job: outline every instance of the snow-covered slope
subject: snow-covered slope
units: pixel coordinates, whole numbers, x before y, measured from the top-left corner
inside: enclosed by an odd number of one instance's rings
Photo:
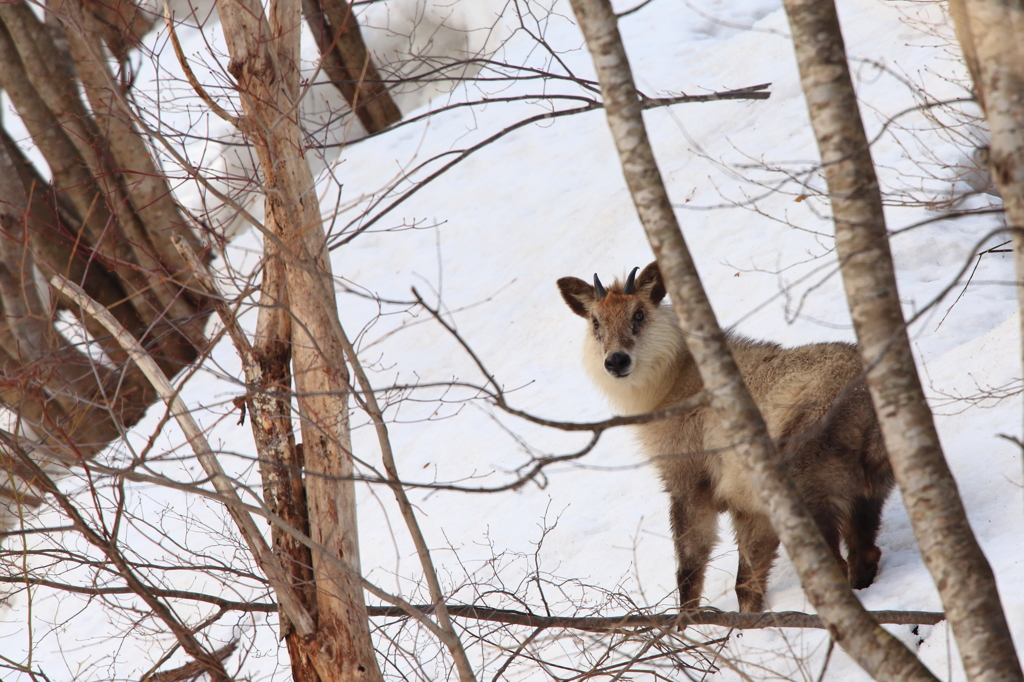
[[[559,276],[598,273],[606,281],[652,259],[624,185],[603,114],[593,111],[522,128],[481,149],[397,207],[365,233],[334,251],[335,273],[347,283],[387,300],[410,300],[415,286],[473,348],[513,405],[549,419],[597,420],[610,414],[579,366],[584,324],[565,307],[553,283]],[[620,23],[639,86],[648,94],[707,92],[771,82],[771,99],[681,105],[648,111],[646,121],[683,229],[721,322],[754,336],[791,344],[853,337],[837,274],[816,154],[781,5],[770,0],[656,0]],[[912,328],[940,433],[974,528],[995,570],[1015,639],[1024,643],[1024,579],[1020,451],[1000,435],[1020,435],[1020,396],[999,400],[981,394],[1020,387],[1020,345],[1010,258],[1006,253],[986,253],[956,306],[962,284],[933,306],[972,255],[1002,241],[984,238],[1000,223],[990,215],[935,222],[895,235],[892,244],[907,315],[922,313]],[[435,489],[412,491],[446,584],[460,600],[473,600],[496,565],[510,590],[536,568],[600,588],[622,590],[641,606],[671,607],[674,569],[665,498],[651,469],[641,462],[628,431],[608,432],[586,457],[549,467],[539,483],[488,495]],[[484,385],[487,379],[448,332],[421,310],[385,305],[343,292],[338,298],[343,324],[355,334],[375,385],[421,384],[389,412],[399,469],[406,480],[491,488],[509,482],[530,456],[570,453],[585,446],[587,437],[534,427],[470,398],[472,391],[425,387],[454,380]],[[961,175],[970,164],[969,124],[944,133],[920,113],[901,114],[925,98],[962,98],[964,73],[950,47],[938,4],[842,0],[839,10],[882,180],[892,200],[887,213],[893,231],[939,215],[967,186]],[[536,103],[496,104],[453,112],[348,147],[334,173],[344,183],[339,196],[325,183],[324,206],[341,205],[336,233],[401,171],[440,153],[463,149],[544,108]],[[59,677],[108,659],[107,633],[115,632],[96,604],[70,619],[83,605],[37,592],[32,612],[37,656]],[[895,495],[886,508],[880,544],[884,554],[877,583],[859,594],[870,609],[942,610],[936,591],[919,555],[905,511]],[[413,599],[418,566],[387,489],[362,486],[359,505],[362,566],[370,580]],[[753,678],[816,679],[827,649],[825,633],[793,631],[734,633],[724,650]],[[183,394],[242,472],[251,464],[251,435],[228,414],[241,372],[229,344],[220,343],[209,366],[186,383]],[[593,75],[567,3],[558,2],[537,30],[579,76]],[[962,678],[947,626],[893,628],[943,678]],[[709,605],[732,611],[736,555],[726,521],[705,590]],[[268,627],[248,625],[257,647],[241,666],[254,679],[287,679],[287,658]],[[767,599],[774,610],[808,610],[795,573],[783,556],[774,571]],[[28,611],[22,599],[0,623],[3,655],[24,657]],[[527,34],[518,31],[502,51],[504,59],[556,69]],[[117,676],[131,676],[151,666],[158,652],[132,643],[115,655]],[[228,248],[232,268],[252,268],[259,242],[251,231]],[[185,503],[175,492],[149,488],[132,494],[152,511]],[[863,672],[836,650],[826,680],[865,679]],[[380,458],[371,428],[355,430],[355,454],[373,465]],[[538,94],[543,86],[535,82],[492,85],[491,95]],[[981,208],[994,200],[985,194],[958,200],[955,209]],[[542,679],[546,674],[524,662],[509,671],[522,679]],[[179,447],[183,439],[169,426],[158,439],[159,448]],[[134,437],[146,439],[161,415],[152,413]],[[597,591],[568,586],[569,593],[597,600]],[[534,606],[543,606],[535,588],[522,588]],[[82,671],[83,677],[102,678],[107,667]],[[488,680],[498,665],[488,658]],[[740,677],[725,667],[721,679]]]

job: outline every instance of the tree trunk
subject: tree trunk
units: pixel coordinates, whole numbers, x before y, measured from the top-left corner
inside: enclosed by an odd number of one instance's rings
[[[194,272],[199,283],[210,296],[241,360],[246,386],[246,395],[241,406],[243,417],[248,412],[263,484],[263,500],[266,508],[284,524],[273,523],[271,530],[274,555],[283,559],[281,567],[286,576],[277,590],[287,589],[299,606],[299,617],[309,621],[308,627],[294,624],[286,609],[279,609],[280,635],[286,642],[292,666],[292,677],[295,682],[321,682],[316,666],[305,643],[314,634],[317,611],[317,591],[310,548],[284,529],[294,530],[303,537],[309,537],[308,510],[304,485],[302,447],[296,443],[292,426],[291,391],[291,319],[288,304],[285,267],[274,241],[264,246],[263,274],[255,343],[251,343],[214,280],[188,247],[178,243],[179,249]]]
[[[285,266],[273,244],[264,246],[263,277],[255,343],[252,349],[252,360],[258,371],[258,382],[250,382],[248,402],[253,431],[260,459],[265,501],[269,508],[285,522],[308,536],[310,532],[307,501],[303,475],[304,464],[301,445],[297,444],[292,429],[291,386],[291,319],[288,304]],[[275,526],[271,531],[275,552],[284,557],[297,595],[316,620],[317,612],[317,593],[311,550]],[[319,682],[319,677],[300,636],[283,617],[280,632],[285,639],[292,665],[294,682]]]
[[[887,448],[922,554],[937,586],[958,645],[968,680],[1021,680],[1021,671],[996,589],[993,573],[970,529],[955,483],[946,463],[915,367],[900,305],[879,188],[850,75],[835,6],[831,0],[784,0],[793,35],[802,83],[830,191],[842,276],[864,364],[868,368],[867,381],[878,416]]]
[[[99,5],[90,0],[52,3],[45,26],[24,2],[5,3],[0,10],[0,85],[7,91],[49,167],[54,183],[50,187],[0,129],[0,198],[10,209],[0,213],[0,309],[8,323],[0,325],[1,402],[18,414],[24,435],[45,443],[64,467],[96,454],[140,419],[158,395],[119,346],[90,316],[80,319],[118,367],[101,367],[58,334],[53,324],[57,309],[80,312],[62,293],[36,289],[35,267],[48,280],[59,274],[78,284],[139,339],[169,378],[196,359],[207,343],[201,333],[206,298],[186,288],[188,268],[171,242],[177,236],[198,250],[201,243],[189,227],[134,120],[105,52],[108,47],[119,60],[149,27],[131,0]],[[275,551],[284,557],[294,595],[319,627],[293,628],[285,614],[280,618],[297,680],[379,680],[359,581],[352,474],[348,441],[347,380],[323,231],[295,114],[299,90],[298,39],[302,20],[298,1],[275,4],[269,26],[258,2],[246,5],[247,19],[238,21],[238,3],[221,9],[242,91],[248,96],[242,130],[258,145],[269,195],[266,223],[279,240],[268,240],[258,340],[248,359],[256,368],[247,403],[256,429],[268,506],[281,520],[316,540],[350,565],[348,572],[318,557],[286,533],[273,531]],[[320,5],[325,63],[368,132],[380,131],[401,117],[375,69],[345,0],[324,0]],[[0,500],[15,504],[43,502],[19,477],[32,474],[15,458],[0,451]],[[296,379],[308,461],[292,435],[289,364],[294,358],[300,376]],[[311,469],[309,509],[302,473],[305,464]],[[288,278],[298,303],[288,311]],[[272,35],[280,38],[271,45],[260,42]]]
[[[1011,229],[1023,350],[1024,346],[1024,5],[1020,2],[1000,2],[992,0],[950,0],[950,9],[959,42],[974,82],[977,97],[984,110],[990,133],[989,168],[1001,196],[1008,225]]]
[[[363,41],[350,4],[345,0],[302,0],[303,10],[310,29],[318,43],[323,62],[323,69],[334,84],[338,88],[368,134],[379,132],[401,119],[402,115],[383,82]]]
[[[691,352],[696,361],[716,414],[744,457],[749,472],[777,532],[798,571],[806,593],[838,643],[874,678],[884,680],[931,680],[935,679],[910,651],[878,625],[853,594],[813,520],[800,500],[779,458],[762,419],[725,344],[725,340],[707,298],[678,225],[652,151],[642,119],[642,111],[613,10],[607,0],[571,0],[595,64],[611,131],[620,155],[625,178],[650,241]]]
[[[355,500],[348,416],[349,388],[326,240],[312,176],[303,154],[304,145],[295,115],[299,91],[298,40],[301,17],[299,0],[277,0],[270,3],[268,21],[258,0],[217,1],[231,58],[229,70],[237,81],[245,113],[242,132],[247,134],[259,157],[266,191],[267,238],[278,242],[279,251],[269,257],[280,258],[285,268],[291,324],[293,371],[302,435],[310,537],[348,566],[346,571],[316,552],[311,558],[316,584],[317,633],[302,645],[322,680],[381,680],[370,637],[359,572]]]
[[[52,183],[48,183],[23,155],[6,132],[0,128],[0,143],[6,151],[4,167],[22,180],[11,205],[23,205],[32,260],[46,281],[59,274],[82,286],[86,293],[114,314],[119,323],[141,340],[169,378],[195,361],[207,343],[202,334],[204,298],[183,287],[183,263],[171,243],[172,234],[183,238],[198,251],[201,243],[174,202],[169,187],[142,136],[135,127],[120,87],[104,54],[104,43],[119,60],[148,31],[151,22],[132,0],[101,3],[91,0],[49,3],[45,24],[20,0],[0,7],[0,87],[7,93],[51,171]],[[117,366],[110,386],[87,388],[90,361],[59,335],[46,332],[47,352],[24,356],[4,325],[0,335],[0,363],[8,380],[0,390],[0,401],[20,415],[24,430],[56,450],[91,458],[139,420],[158,397],[149,384],[95,320],[82,319],[82,323]],[[325,18],[324,58],[328,66],[348,54],[343,71],[332,75],[368,131],[379,131],[401,117],[376,70],[345,0],[326,0],[321,12],[342,21],[336,28]],[[61,401],[43,400],[29,377],[38,363],[51,364],[58,358],[76,357],[82,372],[76,384],[57,389],[52,379],[47,388],[65,396]],[[56,294],[56,309],[47,308],[47,318],[64,309],[78,316],[78,308]],[[10,498],[14,491],[0,481],[0,499]]]

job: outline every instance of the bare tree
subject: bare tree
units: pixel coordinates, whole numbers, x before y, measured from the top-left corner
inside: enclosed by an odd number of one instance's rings
[[[785,5],[792,29],[802,83],[828,181],[836,232],[836,249],[864,364],[868,369],[867,379],[896,477],[912,520],[919,547],[944,601],[969,680],[1021,679],[1022,672],[1002,609],[991,569],[970,528],[954,480],[948,468],[917,373],[901,308],[877,180],[847,64],[842,36],[833,2],[786,1]]]
[[[222,335],[230,336],[242,364],[234,406],[203,430],[191,418],[173,386],[153,373],[153,360],[168,378],[187,361],[167,362],[153,338],[173,334],[166,306],[146,332],[120,311],[133,298],[113,297],[63,265],[28,276],[48,240],[25,250],[22,232],[34,224],[32,179],[6,190],[0,288],[17,348],[47,348],[57,329],[81,330],[72,364],[49,355],[24,359],[7,374],[29,376],[39,404],[79,383],[93,392],[73,399],[91,409],[108,384],[125,388],[127,376],[147,392],[145,402],[126,402],[139,414],[159,396],[166,404],[163,420],[180,420],[189,448],[163,450],[157,426],[138,447],[128,435],[130,419],[112,418],[118,436],[90,442],[96,454],[112,439],[119,450],[104,457],[81,457],[65,431],[43,440],[14,428],[0,431],[11,496],[42,506],[53,526],[27,518],[0,538],[26,542],[1,554],[7,571],[0,581],[30,596],[35,589],[83,596],[113,614],[126,642],[145,642],[154,653],[145,681],[245,678],[275,652],[276,636],[284,640],[294,680],[475,678],[537,673],[564,679],[705,673],[740,664],[721,652],[731,634],[714,628],[823,628],[881,677],[931,679],[924,667],[877,623],[932,624],[942,613],[866,613],[851,595],[811,520],[800,516],[750,400],[729,422],[760,461],[751,467],[773,488],[768,497],[821,615],[676,612],[672,605],[635,600],[623,586],[597,586],[544,569],[542,551],[547,519],[532,557],[494,547],[483,565],[447,575],[417,514],[416,490],[480,495],[542,484],[550,466],[582,459],[609,429],[664,418],[685,405],[636,417],[577,423],[556,421],[513,406],[501,380],[453,325],[444,301],[391,300],[366,294],[332,270],[329,252],[375,230],[417,228],[418,224],[387,224],[395,208],[471,155],[524,126],[600,110],[626,111],[633,140],[643,148],[641,110],[677,104],[767,98],[767,84],[700,95],[656,96],[602,87],[561,65],[559,49],[532,32],[535,8],[511,15],[551,67],[504,63],[489,53],[468,60],[422,58],[429,74],[403,80],[401,67],[371,59],[369,46],[338,48],[352,33],[352,4],[280,2],[222,3],[219,8],[230,53],[225,82],[188,72],[190,57],[171,36],[190,93],[252,145],[259,162],[243,179],[250,197],[220,191],[216,173],[181,151],[195,130],[175,131],[146,114],[146,102],[115,64],[142,31],[130,17],[105,22],[70,7],[62,25],[80,27],[69,50],[90,105],[37,129],[39,139],[72,130],[99,115],[97,128],[150,155],[150,165],[137,169],[103,152],[90,157],[99,170],[82,176],[80,164],[51,165],[67,185],[43,207],[56,213],[89,183],[101,187],[74,204],[88,222],[94,202],[107,212],[98,234],[143,196],[147,210],[162,196],[181,219],[181,230],[165,239],[175,266],[134,263],[125,274],[141,279],[138,296],[156,297],[173,285],[181,298],[196,302],[195,330],[212,307],[222,323],[193,347],[204,352]],[[357,217],[342,225],[309,164],[317,139],[301,126],[301,106],[312,87],[299,68],[298,26],[311,26],[323,57],[315,66],[339,86],[347,104],[330,117],[359,123],[372,134],[465,107],[495,106],[503,98],[480,95],[401,122],[385,96],[433,77],[446,82],[477,68],[482,83],[544,84],[535,91],[516,91],[505,100],[538,102],[536,113],[402,170],[390,185],[361,200]],[[490,473],[501,481],[423,480],[402,469],[388,430],[399,407],[420,403],[485,405],[537,426],[590,436],[584,447],[557,454],[530,454],[518,469]],[[391,383],[377,379],[363,329],[341,326],[337,291],[368,299],[383,312],[420,315],[459,342],[484,376],[479,385],[469,381]],[[354,490],[358,481],[395,496],[405,530],[388,530],[410,538],[419,574],[387,590],[359,564]],[[208,268],[209,254],[226,252],[210,213],[189,215],[148,182],[170,176],[148,144],[209,194],[251,222],[262,238],[258,267],[235,271],[226,256],[219,269]],[[680,275],[689,258],[663,212],[650,229],[667,271]],[[706,299],[685,320],[702,358],[723,347]],[[131,496],[145,487],[173,491],[214,513],[168,508],[153,516]],[[256,447],[242,454],[218,443],[218,428],[239,413],[250,421]],[[717,407],[744,396],[726,361],[706,378]],[[353,423],[373,431],[381,454],[380,466],[352,446]],[[47,675],[39,660],[13,661],[0,654],[0,664],[31,678]],[[664,189],[637,201],[646,220],[666,209]],[[649,144],[628,168],[656,180]],[[48,308],[46,280],[77,324]],[[170,467],[168,460],[192,461],[193,452],[202,472],[192,475]],[[692,275],[673,294],[704,296]],[[252,197],[266,202],[262,222],[246,212]],[[10,167],[32,170],[12,143]],[[87,275],[98,261],[95,248],[83,258]],[[110,677],[105,669],[80,671],[81,677]],[[75,473],[62,481],[52,462]],[[245,325],[248,311],[256,312],[254,333]],[[278,626],[258,620],[275,613]],[[203,368],[222,371],[212,359]]]
[[[139,44],[154,18],[135,4],[72,3],[49,8],[40,22],[25,1],[7,5],[0,28],[0,62],[4,67],[2,84],[48,164],[51,178],[36,170],[5,130],[2,134],[4,167],[10,172],[2,201],[29,217],[25,227],[5,223],[6,258],[21,265],[10,273],[16,281],[5,292],[7,319],[23,321],[8,327],[5,365],[8,376],[24,375],[41,360],[60,357],[61,377],[53,377],[47,390],[63,397],[56,401],[40,399],[38,379],[10,389],[2,400],[20,419],[21,427],[46,443],[72,449],[76,456],[90,458],[137,422],[157,396],[119,348],[105,340],[103,349],[118,366],[117,371],[101,367],[101,383],[93,387],[89,360],[51,328],[46,306],[21,311],[22,301],[34,301],[32,272],[37,267],[46,278],[58,273],[69,277],[116,315],[121,323],[147,344],[169,378],[196,360],[207,345],[202,333],[206,304],[203,295],[180,287],[189,280],[181,257],[171,245],[171,235],[183,237],[196,249],[202,248],[192,221],[173,200],[170,183],[129,104],[130,74],[123,71],[129,48]],[[349,70],[337,73],[336,84],[370,132],[377,132],[402,117],[377,75],[348,4],[343,0],[329,0],[316,6],[319,13],[332,16],[338,25],[323,45],[334,65],[348,58]],[[81,320],[101,340],[108,338],[92,320]],[[79,311],[58,296],[56,310]],[[107,50],[121,63],[121,72],[111,68]],[[333,30],[325,18],[318,25],[324,32]],[[87,99],[82,101],[76,86],[80,82]]]
[[[198,251],[203,246],[171,194],[170,184],[142,133],[149,132],[131,109],[128,80],[119,80],[106,55],[108,47],[121,61],[149,26],[141,10],[127,2],[117,9],[91,4],[64,3],[42,23],[26,3],[13,3],[0,15],[0,56],[2,83],[50,167],[52,182],[47,182],[4,131],[0,156],[4,169],[0,293],[3,297],[5,406],[18,422],[13,434],[39,443],[43,459],[9,443],[0,459],[8,476],[0,492],[15,505],[38,506],[43,493],[56,496],[71,519],[77,518],[74,506],[38,467],[81,465],[133,426],[157,397],[164,376],[171,377],[195,361],[208,345],[202,331],[209,299],[204,291],[186,288],[189,266],[171,243],[174,238]],[[309,550],[292,565],[300,591],[296,595],[247,514],[240,510],[235,516],[253,554],[279,592],[291,632],[298,679],[366,679],[376,667],[363,616],[347,617],[347,608],[361,609],[362,591],[350,570],[337,575],[318,603],[309,591]],[[341,22],[323,49],[352,52],[360,63],[337,77],[351,107],[374,133],[401,118],[380,81],[346,2],[329,0],[318,8]],[[74,526],[123,570],[122,576],[179,637],[179,643],[212,678],[228,679],[218,655],[205,651],[168,607],[143,587],[116,546],[81,518]],[[115,315],[111,322],[140,339],[164,374],[146,381],[122,339],[120,346],[64,289],[56,288],[55,308],[35,272],[38,267],[44,277],[66,276],[85,289],[79,292]],[[333,550],[358,568],[354,534],[319,526],[339,515],[353,523],[354,507],[329,484],[311,499],[318,512],[318,534],[348,543]],[[307,532],[306,501],[300,478],[278,476],[280,490],[270,487],[289,521]],[[88,356],[58,331],[61,309],[74,314],[100,343],[113,367]],[[272,444],[290,458],[269,459],[291,472],[300,471],[286,410],[284,444]],[[278,54],[292,70],[283,93],[292,97],[285,111],[298,101],[296,54]],[[228,495],[233,489],[214,459],[208,459],[217,489]],[[312,606],[328,639],[317,642],[308,607]],[[299,23],[291,24],[285,49],[297,50]],[[340,485],[345,487],[344,456],[335,452],[329,466],[341,466]],[[268,296],[274,297],[274,260],[269,260]],[[349,597],[336,595],[333,585],[352,585]],[[303,661],[312,661],[316,674],[303,676]],[[363,658],[346,643],[347,639],[363,646]],[[271,375],[279,366],[269,352]],[[363,632],[343,635],[353,624]],[[79,99],[79,81],[89,105]],[[313,601],[302,604],[302,588]],[[341,427],[346,426],[342,393]]]
[[[299,72],[299,30],[302,9],[298,1],[272,2],[265,16],[261,4],[217,3],[231,55],[230,69],[241,96],[244,118],[234,119],[256,149],[263,172],[267,222],[264,234],[284,264],[284,275],[268,279],[268,297],[282,290],[289,302],[291,355],[298,410],[303,432],[302,464],[305,471],[309,537],[324,549],[311,554],[311,565],[315,589],[316,630],[301,632],[301,659],[309,658],[319,680],[381,679],[370,636],[361,583],[348,413],[349,385],[321,214],[310,169],[302,154],[303,138],[295,115],[300,95]],[[324,555],[342,560],[340,567]]]
[[[59,19],[78,29],[66,31],[62,23],[43,24],[26,3],[10,3],[0,13],[0,82],[24,121],[52,175],[47,181],[4,130],[2,134],[5,180],[2,200],[7,209],[3,238],[8,287],[3,290],[5,324],[2,341],[5,376],[22,379],[6,382],[2,402],[17,418],[20,432],[59,453],[64,464],[91,458],[139,420],[157,395],[123,352],[92,320],[80,319],[96,337],[111,364],[97,364],[54,327],[63,310],[77,316],[79,309],[60,295],[53,300],[34,274],[37,268],[45,278],[61,273],[76,281],[146,345],[166,375],[173,376],[198,358],[208,344],[202,332],[206,306],[205,297],[184,288],[189,278],[169,238],[177,234],[198,249],[201,245],[187,218],[172,200],[169,184],[124,106],[121,87],[107,62],[96,17],[68,4]],[[0,494],[31,505],[39,500],[33,496],[20,497],[15,483],[0,484]],[[67,43],[67,53],[58,47],[59,40]],[[79,82],[89,103],[81,100]]]
[[[745,458],[746,465],[779,536],[798,569],[805,591],[833,632],[837,642],[871,674],[880,679],[935,679],[905,647],[881,628],[859,604],[785,470],[761,416],[729,352],[678,225],[646,133],[635,85],[611,4],[605,0],[574,0],[573,7],[587,40],[602,88],[608,120],[620,156],[624,174],[672,299],[678,302],[675,310],[715,412]]]

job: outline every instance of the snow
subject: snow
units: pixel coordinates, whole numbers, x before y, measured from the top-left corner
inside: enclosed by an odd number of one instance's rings
[[[588,421],[610,416],[579,363],[585,325],[565,307],[553,283],[559,276],[597,273],[607,282],[652,259],[623,181],[602,112],[594,111],[520,128],[472,154],[333,254],[335,273],[348,285],[390,300],[411,300],[414,286],[470,344],[514,406],[553,420]],[[822,180],[781,5],[767,0],[657,1],[620,21],[640,89],[653,96],[682,90],[690,94],[770,83],[771,99],[679,105],[646,113],[650,134],[686,237],[720,321],[749,335],[790,344],[854,338],[836,270]],[[976,534],[996,574],[1014,638],[1024,643],[1021,450],[1000,435],[1021,434],[1021,396],[989,397],[1020,387],[1020,333],[1009,253],[987,253],[955,306],[978,253],[1001,242],[998,216],[978,215],[934,222],[893,236],[892,245],[906,314],[918,316],[910,331],[942,441]],[[486,494],[420,488],[411,491],[445,586],[470,602],[496,569],[511,590],[536,570],[579,581],[563,588],[572,597],[599,600],[598,588],[623,591],[639,605],[672,609],[674,564],[665,497],[627,430],[606,433],[586,457],[548,467],[539,481],[515,490]],[[847,0],[839,9],[875,158],[888,197],[887,216],[892,231],[956,210],[985,208],[996,201],[986,193],[951,201],[969,188],[972,150],[963,140],[982,138],[970,122],[946,132],[920,113],[906,113],[883,131],[886,119],[927,100],[962,98],[966,80],[938,4]],[[493,488],[509,482],[531,455],[565,454],[582,448],[588,437],[535,427],[470,397],[474,391],[417,388],[387,412],[399,470],[410,481]],[[167,648],[168,641],[128,636],[111,653],[111,638],[130,624],[112,621],[98,604],[37,589],[30,607],[23,594],[0,619],[2,655],[24,661],[31,631],[35,664],[55,679],[139,678]],[[343,182],[340,191],[324,182],[324,207],[340,206],[334,237],[400,172],[441,153],[468,147],[521,119],[544,111],[544,104],[521,102],[456,110],[347,147],[332,172]],[[375,302],[340,292],[339,312],[377,386],[459,381],[485,385],[486,378],[448,332],[421,310]],[[230,469],[257,482],[249,427],[236,424],[230,400],[242,392],[238,359],[223,340],[181,390]],[[425,599],[415,555],[388,489],[359,484],[361,566],[370,580],[411,600]],[[883,557],[877,582],[858,594],[868,609],[942,610],[938,595],[919,554],[905,510],[896,494],[886,507],[880,541]],[[828,644],[823,632],[790,630],[734,632],[724,650],[740,669],[723,668],[715,679],[818,679]],[[231,555],[218,505],[156,486],[131,485],[128,496],[169,536],[215,556]],[[288,679],[287,655],[259,617],[225,619],[216,631],[227,641],[233,628],[245,628],[253,649],[231,661],[253,680]],[[942,679],[963,679],[951,635],[944,623],[931,627],[888,626]],[[590,79],[593,71],[567,3],[559,2],[533,26],[573,71]],[[726,520],[704,590],[709,605],[734,611],[735,549]],[[774,610],[811,610],[788,559],[781,556],[772,575],[767,599]],[[200,475],[179,432],[167,425],[155,440],[164,473],[180,478]],[[503,59],[558,69],[521,30],[500,50]],[[255,266],[259,238],[250,230],[227,247],[226,262],[244,273]],[[132,531],[135,551],[158,558],[184,552],[155,532]],[[375,435],[360,415],[352,440],[357,457],[380,468]],[[825,680],[860,680],[868,677],[839,649],[832,653]],[[478,86],[494,97],[541,92],[539,82]],[[136,448],[149,438],[163,413],[155,408],[131,436]],[[190,572],[169,576],[184,589],[219,589]],[[508,671],[516,679],[538,679],[542,673],[521,661]],[[486,660],[488,679],[504,659],[474,650],[474,664]],[[521,587],[534,608],[543,608],[536,587]],[[183,517],[187,508],[210,526],[205,530]],[[548,92],[578,92],[562,82]]]

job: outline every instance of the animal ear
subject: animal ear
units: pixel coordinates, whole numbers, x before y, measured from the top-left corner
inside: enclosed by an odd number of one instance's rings
[[[562,296],[566,303],[575,314],[585,318],[589,317],[589,309],[596,300],[596,292],[593,286],[580,279],[573,277],[563,277],[556,281]]]
[[[658,305],[666,295],[666,290],[662,280],[661,274],[656,261],[654,261],[644,268],[635,281],[635,291],[639,294],[645,295],[649,297],[653,304]]]

